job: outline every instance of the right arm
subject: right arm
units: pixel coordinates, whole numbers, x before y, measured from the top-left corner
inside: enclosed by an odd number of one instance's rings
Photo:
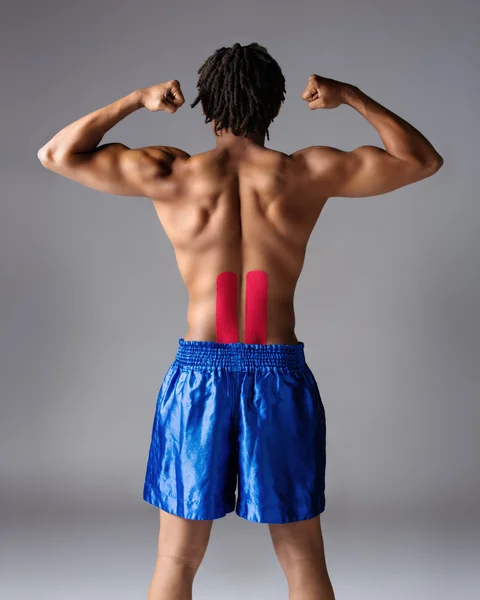
[[[333,80],[312,75],[302,95],[309,103],[310,109],[323,108],[334,108],[342,104],[347,104],[356,110],[376,128],[386,149],[370,145],[362,146],[348,152],[325,146],[314,146],[295,152],[292,156],[302,161],[313,185],[318,185],[323,197],[363,197],[383,194],[431,176],[443,166],[443,159],[426,138],[409,123],[368,96],[356,87]]]

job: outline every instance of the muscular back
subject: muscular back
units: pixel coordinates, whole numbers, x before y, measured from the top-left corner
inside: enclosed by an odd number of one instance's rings
[[[252,145],[238,151],[220,147],[188,158],[177,158],[172,166],[172,172],[152,195],[152,200],[160,221],[173,246],[178,266],[189,296],[186,339],[216,341],[216,287],[218,275],[228,271],[236,274],[238,285],[238,341],[245,341],[246,274],[259,269],[268,275],[267,312],[267,343],[295,343],[294,291],[303,266],[308,239],[324,204],[320,191],[312,202],[310,185],[303,185],[301,164],[291,156],[256,145]]]
[[[131,149],[120,143],[97,145],[105,131],[125,115],[142,106],[155,110],[165,102],[166,91],[175,88],[179,106],[184,100],[176,80],[136,92],[67,126],[38,151],[38,156],[44,167],[97,190],[117,195],[151,197],[161,223],[174,248],[178,265],[189,295],[186,339],[217,341],[217,308],[219,275],[229,273],[227,279],[237,285],[233,295],[222,296],[222,310],[233,306],[237,314],[228,314],[236,329],[233,333],[240,342],[249,343],[244,334],[252,319],[245,319],[245,306],[251,297],[247,276],[254,271],[260,285],[255,303],[261,304],[262,343],[295,343],[294,291],[304,263],[307,242],[327,199],[334,196],[363,197],[383,194],[433,175],[443,165],[443,159],[419,131],[355,87],[312,74],[302,96],[312,109],[349,104],[375,126],[385,147],[361,146],[349,152],[325,146],[311,146],[289,155],[269,149],[249,138],[227,136],[212,150],[193,156],[177,148],[154,146]],[[177,110],[168,101],[169,112]]]

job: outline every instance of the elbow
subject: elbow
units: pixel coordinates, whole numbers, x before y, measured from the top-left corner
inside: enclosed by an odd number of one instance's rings
[[[46,145],[38,150],[37,155],[38,160],[45,166],[52,163],[54,159],[53,158],[53,153],[51,149],[49,149]]]
[[[47,145],[44,145],[37,153],[37,157],[43,166],[49,167],[53,165],[65,164],[70,156],[64,153],[60,154],[59,149],[55,150]]]
[[[430,160],[427,166],[428,170],[434,173],[438,171],[443,165],[444,161],[443,157],[438,153],[436,151],[434,157]]]
[[[428,160],[417,161],[416,168],[422,173],[424,173],[427,177],[432,175],[438,171],[443,165],[444,161],[442,155],[436,154],[433,158],[427,161]]]
[[[433,172],[437,172],[443,165],[444,164],[444,160],[442,156],[438,154],[437,154],[430,167],[430,168]]]

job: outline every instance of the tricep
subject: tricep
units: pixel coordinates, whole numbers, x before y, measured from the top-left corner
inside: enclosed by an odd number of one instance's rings
[[[301,151],[309,177],[322,188],[322,192],[329,197],[366,197],[384,194],[428,177],[434,174],[441,165],[426,165],[414,160],[409,161],[396,158],[380,147],[366,145],[347,152],[335,148],[323,146],[314,146]]]

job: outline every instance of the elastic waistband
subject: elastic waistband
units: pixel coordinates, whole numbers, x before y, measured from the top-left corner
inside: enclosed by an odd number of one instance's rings
[[[196,341],[179,338],[179,344],[175,360],[178,366],[192,367],[209,369],[220,368],[235,371],[246,371],[262,367],[275,368],[284,368],[292,371],[305,369],[306,365],[303,341],[296,344],[266,344],[222,343],[210,341]]]

